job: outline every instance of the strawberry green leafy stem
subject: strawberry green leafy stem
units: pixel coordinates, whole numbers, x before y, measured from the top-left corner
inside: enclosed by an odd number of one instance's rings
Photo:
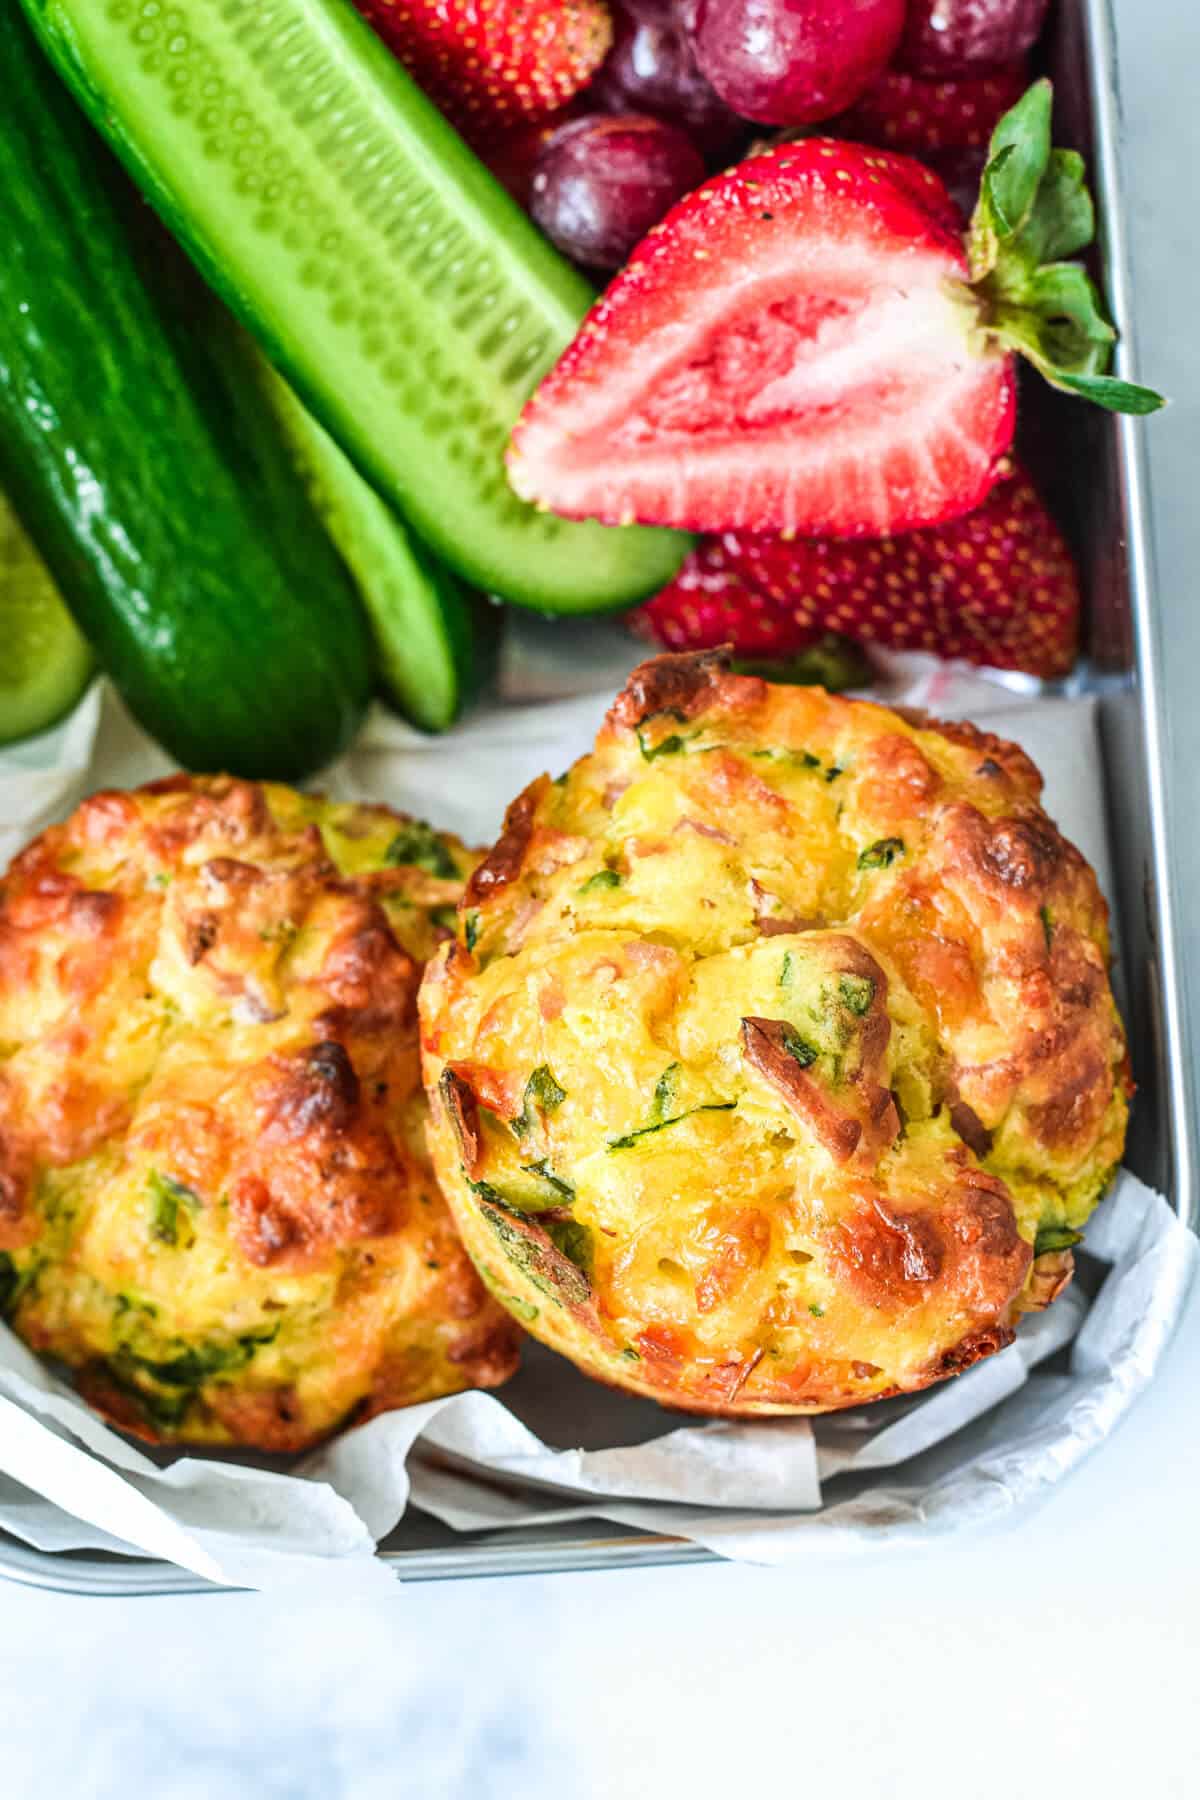
[[[1096,218],[1081,157],[1074,151],[1051,148],[1052,85],[1045,79],[1037,81],[999,122],[992,137],[978,201],[969,228],[968,251],[972,289],[982,305],[981,326],[990,339],[1026,357],[1053,386],[1088,399],[1112,411],[1145,415],[1166,404],[1158,393],[1107,374],[1117,334],[1106,317],[1100,294],[1080,263],[1071,260],[1092,243]]]

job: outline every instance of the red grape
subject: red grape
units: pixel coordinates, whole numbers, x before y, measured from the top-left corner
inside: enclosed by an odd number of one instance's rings
[[[1048,0],[910,0],[908,18],[898,59],[902,66],[915,73],[940,77],[968,74],[1022,58],[1038,37],[1048,9]]]
[[[748,126],[722,102],[698,68],[690,43],[679,21],[656,24],[640,16],[632,17],[629,6],[616,16],[614,46],[588,93],[589,101],[607,111],[644,113],[661,119],[686,133],[710,162],[718,163],[737,150],[748,135]]]
[[[642,115],[586,115],[558,129],[541,152],[533,174],[531,212],[538,225],[565,255],[588,267],[608,270],[620,267],[634,247],[680,197],[703,182],[706,170],[700,154],[683,133],[662,121]]]
[[[554,132],[570,120],[580,116],[581,107],[573,105],[542,121],[528,121],[488,135],[488,141],[478,149],[478,154],[494,176],[525,211],[529,210],[533,177],[538,157]]]
[[[697,0],[691,32],[699,66],[717,92],[736,113],[765,124],[794,125],[826,119],[845,109],[883,70],[897,47],[904,21],[907,0]]]

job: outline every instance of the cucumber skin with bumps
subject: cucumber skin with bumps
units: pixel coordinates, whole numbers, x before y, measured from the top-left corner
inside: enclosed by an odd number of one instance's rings
[[[409,520],[418,535],[471,584],[544,612],[597,612],[624,607],[659,589],[675,572],[691,540],[676,531],[567,522],[519,501],[508,483],[502,454],[522,404],[573,337],[593,298],[592,289],[551,246],[429,102],[347,0],[177,0],[175,5],[142,6],[141,0],[20,0],[44,47],[85,109],[207,278],[259,340],[299,397],[377,490]]]
[[[156,279],[162,256],[138,257],[137,198],[50,69],[16,7],[0,7],[0,63],[7,77],[0,153],[0,480],[78,623],[139,722],[183,765],[293,779],[330,761],[349,741],[369,700],[371,668],[367,628],[348,577],[314,513],[246,365],[244,348],[220,328],[215,301],[196,291],[180,313],[179,272]],[[177,258],[188,287],[201,288],[193,272]]]

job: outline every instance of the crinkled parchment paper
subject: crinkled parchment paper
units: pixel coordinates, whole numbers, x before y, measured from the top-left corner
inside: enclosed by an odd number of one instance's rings
[[[1013,1346],[927,1394],[818,1419],[694,1422],[594,1384],[540,1346],[529,1344],[521,1373],[499,1394],[471,1393],[381,1416],[298,1462],[149,1453],[110,1430],[4,1328],[0,1326],[0,1527],[43,1551],[97,1548],[166,1558],[214,1582],[265,1587],[300,1581],[371,1587],[393,1580],[372,1552],[412,1502],[456,1529],[496,1529],[590,1517],[687,1537],[727,1556],[771,1564],[837,1548],[865,1550],[998,1517],[1044,1493],[1110,1432],[1151,1377],[1178,1318],[1197,1260],[1198,1244],[1162,1199],[1125,1171],[1090,1225],[1077,1283],[1048,1311],[1025,1322]],[[340,796],[386,800],[481,842],[493,836],[507,800],[543,768],[557,773],[587,747],[607,701],[637,654],[611,626],[555,628],[526,624],[507,653],[501,682],[509,705],[479,713],[447,738],[425,739],[377,709],[351,753],[319,784]],[[1024,744],[1047,775],[1047,807],[1107,881],[1108,859],[1093,701],[1039,698],[913,657],[891,664],[886,697],[987,724]],[[172,766],[130,722],[111,692],[97,683],[64,727],[0,755],[0,867],[34,833],[98,786],[135,784]]]

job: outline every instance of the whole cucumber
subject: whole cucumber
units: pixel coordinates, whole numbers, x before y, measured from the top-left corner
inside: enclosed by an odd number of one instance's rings
[[[328,762],[346,745],[366,707],[372,676],[368,630],[347,572],[316,516],[247,360],[249,352],[172,244],[144,244],[145,209],[46,62],[17,6],[0,6],[0,61],[7,81],[0,156],[0,479],[85,635],[139,722],[186,767],[294,779]]]

